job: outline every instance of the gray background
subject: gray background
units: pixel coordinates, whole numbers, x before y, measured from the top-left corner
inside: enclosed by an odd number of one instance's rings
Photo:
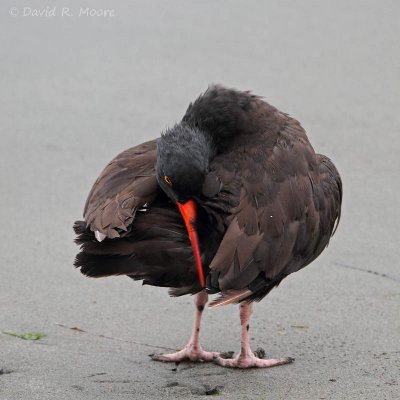
[[[399,184],[400,4],[396,1],[175,1],[35,1],[5,0],[0,5],[1,68],[0,73],[0,225],[0,330],[17,333],[42,332],[48,336],[34,343],[0,333],[0,399],[75,399],[200,398],[216,386],[221,398],[260,399],[398,399],[400,343],[398,241],[400,191]],[[251,327],[252,345],[264,347],[269,356],[295,356],[295,364],[266,370],[227,370],[211,364],[182,364],[173,372],[173,365],[151,362],[147,354],[182,346],[188,338],[193,316],[192,298],[169,299],[166,289],[144,287],[126,278],[86,279],[71,266],[77,249],[73,242],[72,222],[80,217],[88,191],[104,165],[120,151],[153,137],[180,119],[189,103],[212,82],[253,91],[302,122],[316,151],[332,157],[344,180],[343,218],[331,245],[314,264],[287,279],[256,307]],[[202,342],[208,350],[238,350],[240,329],[237,308],[232,306],[205,312]],[[114,8],[116,17],[78,17],[80,7]],[[40,8],[57,5],[56,17],[23,16],[23,7]],[[73,17],[60,16],[62,6],[70,6]],[[9,15],[11,6],[21,11],[17,18]],[[67,329],[75,326],[87,332]]]

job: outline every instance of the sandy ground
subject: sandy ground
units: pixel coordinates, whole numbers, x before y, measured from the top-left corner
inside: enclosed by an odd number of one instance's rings
[[[399,247],[400,161],[399,67],[400,5],[394,1],[278,1],[93,1],[57,2],[54,16],[33,17],[33,9],[53,8],[56,2],[4,0],[0,6],[0,193],[0,263],[0,331],[20,334],[38,332],[47,335],[35,342],[0,333],[0,399],[188,399],[213,394],[220,399],[399,399],[400,341],[399,301],[400,297]],[[174,365],[152,362],[147,354],[184,345],[192,324],[193,298],[170,299],[165,289],[144,287],[124,277],[95,280],[85,278],[71,266],[77,249],[73,242],[72,222],[79,219],[90,187],[105,164],[120,151],[155,136],[181,118],[188,104],[213,81],[241,89],[250,89],[302,122],[316,150],[333,158],[344,181],[343,217],[338,231],[325,253],[312,265],[287,279],[256,307],[251,329],[253,347],[262,346],[270,356],[295,356],[294,364],[267,370],[226,370],[210,363]],[[207,311],[204,319],[203,344],[209,350],[238,350],[240,330],[237,306]],[[115,16],[86,16],[85,7],[114,9]],[[61,14],[68,5],[71,16]]]

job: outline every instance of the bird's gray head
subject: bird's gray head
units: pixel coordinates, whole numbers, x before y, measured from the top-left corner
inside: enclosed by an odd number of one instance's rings
[[[193,127],[185,123],[180,123],[165,132],[158,141],[156,171],[158,181],[160,186],[167,195],[175,202],[184,202],[190,198],[200,194],[205,177],[208,171],[209,162],[213,152],[211,143],[204,133]]]

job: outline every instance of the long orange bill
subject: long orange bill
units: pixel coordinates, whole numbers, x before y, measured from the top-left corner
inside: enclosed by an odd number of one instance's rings
[[[183,204],[178,202],[176,203],[181,214],[184,220],[189,236],[194,255],[194,257],[201,285],[204,289],[205,285],[205,281],[201,259],[199,243],[197,232],[193,224],[196,220],[197,215],[196,208],[196,204],[194,200],[190,200]]]

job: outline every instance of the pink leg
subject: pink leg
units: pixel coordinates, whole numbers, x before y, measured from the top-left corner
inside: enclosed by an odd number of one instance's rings
[[[204,290],[195,295],[195,301],[196,309],[194,325],[192,334],[188,344],[181,350],[176,353],[155,355],[151,356],[152,360],[167,362],[196,361],[212,361],[215,357],[219,356],[219,353],[204,351],[200,345],[199,338],[201,319],[204,307],[208,300],[208,295]]]
[[[293,362],[295,360],[291,358],[266,359],[258,358],[251,350],[249,342],[249,322],[252,311],[252,303],[242,302],[240,305],[240,317],[242,329],[241,344],[241,350],[239,355],[233,359],[224,359],[220,357],[215,358],[214,362],[219,365],[227,367],[246,368],[258,367],[261,368],[271,367],[285,364]]]

